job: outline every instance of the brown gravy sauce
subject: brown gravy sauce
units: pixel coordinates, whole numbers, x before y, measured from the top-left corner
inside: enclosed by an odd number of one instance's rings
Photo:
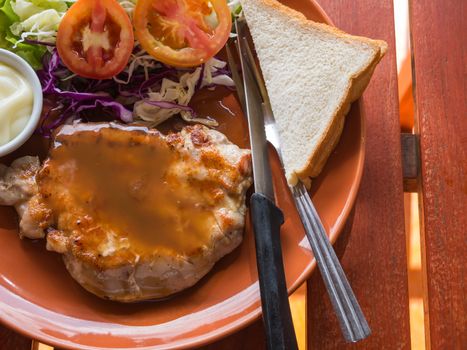
[[[50,152],[49,164],[54,166],[62,183],[75,203],[98,224],[114,232],[119,236],[128,238],[133,247],[150,251],[165,248],[181,253],[193,252],[208,243],[215,220],[211,208],[204,202],[201,191],[194,186],[190,186],[180,180],[172,167],[179,159],[180,155],[169,148],[164,136],[154,131],[149,131],[143,127],[119,127],[113,130],[104,124],[88,124],[80,129],[73,126],[65,126],[56,136],[55,143]],[[59,209],[61,203],[51,203]]]

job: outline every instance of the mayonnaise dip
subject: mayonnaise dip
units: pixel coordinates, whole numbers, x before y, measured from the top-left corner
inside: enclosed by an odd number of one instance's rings
[[[17,70],[0,61],[0,145],[4,145],[16,137],[25,127],[31,115],[33,107],[33,91],[32,87],[25,77]]]

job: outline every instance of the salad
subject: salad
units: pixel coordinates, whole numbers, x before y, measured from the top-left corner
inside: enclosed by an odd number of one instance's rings
[[[189,104],[195,92],[203,88],[213,89],[220,84],[232,89],[234,85],[225,61],[216,56],[232,34],[232,16],[238,15],[241,9],[239,0],[126,0],[0,0],[0,47],[12,51],[25,59],[36,71],[42,84],[44,99],[44,112],[37,132],[48,137],[54,129],[63,123],[78,119],[86,120],[91,110],[97,110],[109,117],[126,123],[138,121],[152,127],[175,115],[180,115],[185,121],[202,123],[209,126],[216,126],[217,122],[210,118],[199,118]]]

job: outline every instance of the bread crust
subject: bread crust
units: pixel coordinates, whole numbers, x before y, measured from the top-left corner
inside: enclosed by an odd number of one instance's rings
[[[380,49],[379,55],[376,55],[368,66],[364,69],[351,77],[346,93],[346,97],[340,105],[328,127],[322,135],[318,143],[318,146],[309,158],[305,167],[296,171],[295,172],[297,179],[295,182],[299,179],[307,184],[309,178],[318,177],[331,153],[337,145],[343,130],[345,118],[349,111],[352,103],[360,97],[368,84],[375,68],[378,63],[384,55],[385,49],[383,53]]]
[[[339,29],[326,24],[315,22],[306,18],[303,14],[282,4],[275,0],[256,0],[269,7],[274,8],[285,16],[296,20],[298,24],[306,28],[311,25],[323,32],[330,33],[343,39],[365,43],[374,48],[374,53],[372,58],[365,67],[351,76],[350,80],[345,93],[345,97],[341,102],[325,132],[321,135],[318,145],[314,152],[311,154],[303,168],[293,170],[287,180],[292,185],[296,185],[299,179],[306,184],[310,183],[309,178],[318,176],[322,170],[329,156],[336,146],[341,136],[344,125],[346,115],[350,109],[351,103],[358,99],[362,94],[369,82],[376,66],[387,51],[387,42],[380,40],[375,40],[364,37],[351,35]],[[250,0],[244,0],[241,2],[246,2]]]

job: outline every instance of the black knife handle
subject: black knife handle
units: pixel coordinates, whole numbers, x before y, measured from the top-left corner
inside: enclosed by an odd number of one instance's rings
[[[250,202],[252,222],[255,236],[255,241],[260,290],[262,304],[263,320],[266,331],[268,350],[293,350],[298,348],[291,315],[285,278],[282,255],[280,236],[280,228],[284,221],[282,212],[273,202],[263,195],[255,192],[251,197]]]

